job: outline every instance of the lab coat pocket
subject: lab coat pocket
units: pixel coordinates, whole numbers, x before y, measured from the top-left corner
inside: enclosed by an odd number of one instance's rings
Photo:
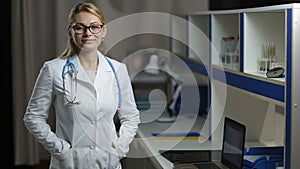
[[[120,158],[118,159],[122,159],[123,155],[120,151],[119,149],[119,145],[118,140],[116,140],[112,142],[112,152],[110,153],[114,154]]]
[[[73,153],[72,149],[66,149],[68,150],[63,151],[59,156],[55,157],[58,164],[57,164],[60,169],[74,169],[73,158]]]
[[[109,153],[109,168],[114,169],[120,169],[121,167],[120,158],[117,154],[113,153]]]

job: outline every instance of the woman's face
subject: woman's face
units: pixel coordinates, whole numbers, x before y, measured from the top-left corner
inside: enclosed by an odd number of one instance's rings
[[[70,32],[74,42],[77,47],[83,51],[93,51],[97,50],[99,45],[100,45],[102,40],[106,34],[106,26],[102,23],[98,17],[90,13],[86,12],[81,12],[77,14],[76,14],[74,18],[74,22],[71,26]]]

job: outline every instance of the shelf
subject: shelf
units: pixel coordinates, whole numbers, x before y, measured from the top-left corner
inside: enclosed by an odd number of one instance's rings
[[[265,73],[269,67],[271,69],[271,63],[280,63],[285,64],[286,52],[285,48],[286,44],[285,35],[286,30],[285,27],[285,10],[277,10],[279,11],[265,12],[258,12],[244,13],[244,46],[244,72],[247,73],[264,77],[255,72],[260,72]],[[271,62],[269,58],[264,58],[266,53],[264,49],[269,47],[267,47],[271,44],[275,45],[273,49],[268,52],[275,53],[275,57],[274,55]],[[263,67],[261,68],[265,70],[259,70],[258,67]],[[267,67],[267,69],[263,68]],[[258,65],[263,64],[265,65]]]
[[[263,79],[272,83],[276,83],[275,81],[281,82],[285,82],[285,77],[279,78],[267,78],[266,73],[256,72],[249,72],[246,74],[255,75],[251,77],[253,77],[257,76],[257,78],[265,78]],[[285,83],[281,84],[284,85],[284,84]]]
[[[248,149],[252,147],[263,147],[270,146],[268,147],[272,146],[276,147],[277,146],[284,146],[284,144],[283,140],[274,140],[272,141],[248,141],[250,142],[246,141],[245,144],[245,148]]]
[[[274,79],[264,78],[256,78],[258,77],[251,74],[249,74],[249,75],[235,71],[227,71],[223,69],[219,69],[216,65],[212,70],[212,74],[213,78],[214,79],[226,84],[243,90],[272,99],[280,102],[284,102],[284,91],[285,83],[279,81],[275,84]]]
[[[215,65],[221,65],[225,62],[226,58],[224,58],[228,56],[228,53],[233,53],[238,52],[240,51],[236,51],[239,41],[239,15],[240,14],[237,13],[233,14],[212,14],[211,28],[211,32],[212,38],[211,36],[212,46],[212,64]],[[237,62],[240,59],[236,59]]]
[[[204,63],[208,63],[209,59],[209,49],[210,44],[209,35],[209,15],[202,15],[200,16],[189,16],[188,33],[189,31],[188,38],[188,47],[189,45],[188,54],[188,58],[200,61]]]

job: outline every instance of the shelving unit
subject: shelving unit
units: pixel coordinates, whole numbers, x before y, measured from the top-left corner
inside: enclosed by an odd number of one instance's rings
[[[299,87],[297,73],[299,62],[298,54],[299,56],[300,30],[299,26],[300,14],[300,4],[295,3],[291,4],[277,5],[265,7],[192,13],[188,15],[189,22],[188,29],[188,44],[193,46],[198,45],[201,58],[205,58],[206,67],[199,63],[197,67],[208,68],[206,76],[210,75],[211,85],[211,124],[212,140],[220,140],[222,126],[217,119],[218,114],[214,113],[221,109],[219,95],[223,90],[227,88],[227,96],[224,110],[225,114],[233,117],[247,124],[248,129],[252,132],[258,129],[257,126],[261,127],[261,133],[253,133],[246,139],[246,145],[263,146],[285,146],[285,168],[300,168],[300,163],[295,159],[300,152],[300,148],[295,143],[300,142],[300,138],[294,134],[300,130],[300,120],[292,117],[299,117],[299,105],[300,95],[296,85]],[[231,36],[238,38],[237,52],[238,59],[225,59],[222,55],[222,38]],[[267,78],[265,73],[269,69],[282,66],[285,70],[285,76],[282,78]],[[273,44],[275,56],[267,57],[265,56],[263,44],[269,44]],[[205,34],[209,40],[209,45],[198,37],[193,30],[195,26]],[[188,50],[188,58],[198,58],[196,54]],[[190,68],[197,70],[194,63]],[[239,105],[243,106],[248,110],[242,110]],[[236,93],[233,97],[229,97],[232,93]],[[234,96],[239,99],[234,100]],[[281,111],[277,110],[279,106]]]
[[[225,13],[226,14],[217,14],[211,15],[212,19],[211,20],[211,36],[212,49],[216,51],[212,53],[212,64],[221,66],[230,67],[232,63],[231,62],[229,66],[225,61],[227,60],[226,56],[227,57],[226,53],[235,53],[236,51],[237,44],[239,35],[239,17],[238,13],[229,14]],[[231,38],[229,37],[233,37],[229,40],[223,40],[224,38],[226,39]],[[240,63],[235,63],[238,64]]]
[[[209,35],[209,15],[202,15],[198,16],[189,16],[189,18],[188,18],[190,21],[188,25],[188,40],[187,38],[189,48],[188,50],[189,58],[191,59],[198,60],[205,64],[208,64],[209,60],[209,52],[210,54],[209,48],[210,44]]]
[[[257,70],[258,65],[257,59],[263,58],[262,49],[262,43],[267,42],[272,42],[276,45],[276,49],[274,60],[273,58],[274,63],[285,63],[286,57],[286,48],[285,50],[286,42],[286,10],[282,9],[274,10],[270,10],[266,12],[245,12],[244,15],[244,52],[244,73],[257,74],[257,72],[262,72],[259,70]],[[260,75],[264,76],[265,74]]]

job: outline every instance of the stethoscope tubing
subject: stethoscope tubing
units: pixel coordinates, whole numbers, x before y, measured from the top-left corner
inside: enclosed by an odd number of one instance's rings
[[[119,80],[115,69],[111,61],[106,57],[105,58],[109,64],[112,69],[113,72],[116,80],[118,91],[118,109],[122,108],[121,107],[122,98],[121,95],[121,90]]]
[[[63,84],[63,93],[68,104],[79,104],[79,102],[75,102],[77,95],[77,70],[74,64],[71,60],[71,57],[68,57],[67,61],[63,68],[62,74]],[[73,78],[75,81],[75,90],[74,95],[75,95],[73,99],[68,99],[66,92],[65,80],[65,76],[69,73],[71,77],[71,81]]]
[[[77,93],[77,75],[78,71],[76,68],[75,64],[71,61],[72,56],[70,57],[68,57],[67,61],[63,68],[62,72],[63,86],[63,93],[67,102],[70,104],[78,104],[81,102],[75,102]],[[75,80],[75,94],[74,98],[70,100],[67,96],[66,94],[65,81],[65,76],[69,73],[71,74],[71,78]],[[121,89],[118,77],[115,69],[111,61],[106,57],[105,58],[109,64],[114,74],[116,80],[118,91],[118,109],[122,108],[121,107],[122,100],[121,93]]]

